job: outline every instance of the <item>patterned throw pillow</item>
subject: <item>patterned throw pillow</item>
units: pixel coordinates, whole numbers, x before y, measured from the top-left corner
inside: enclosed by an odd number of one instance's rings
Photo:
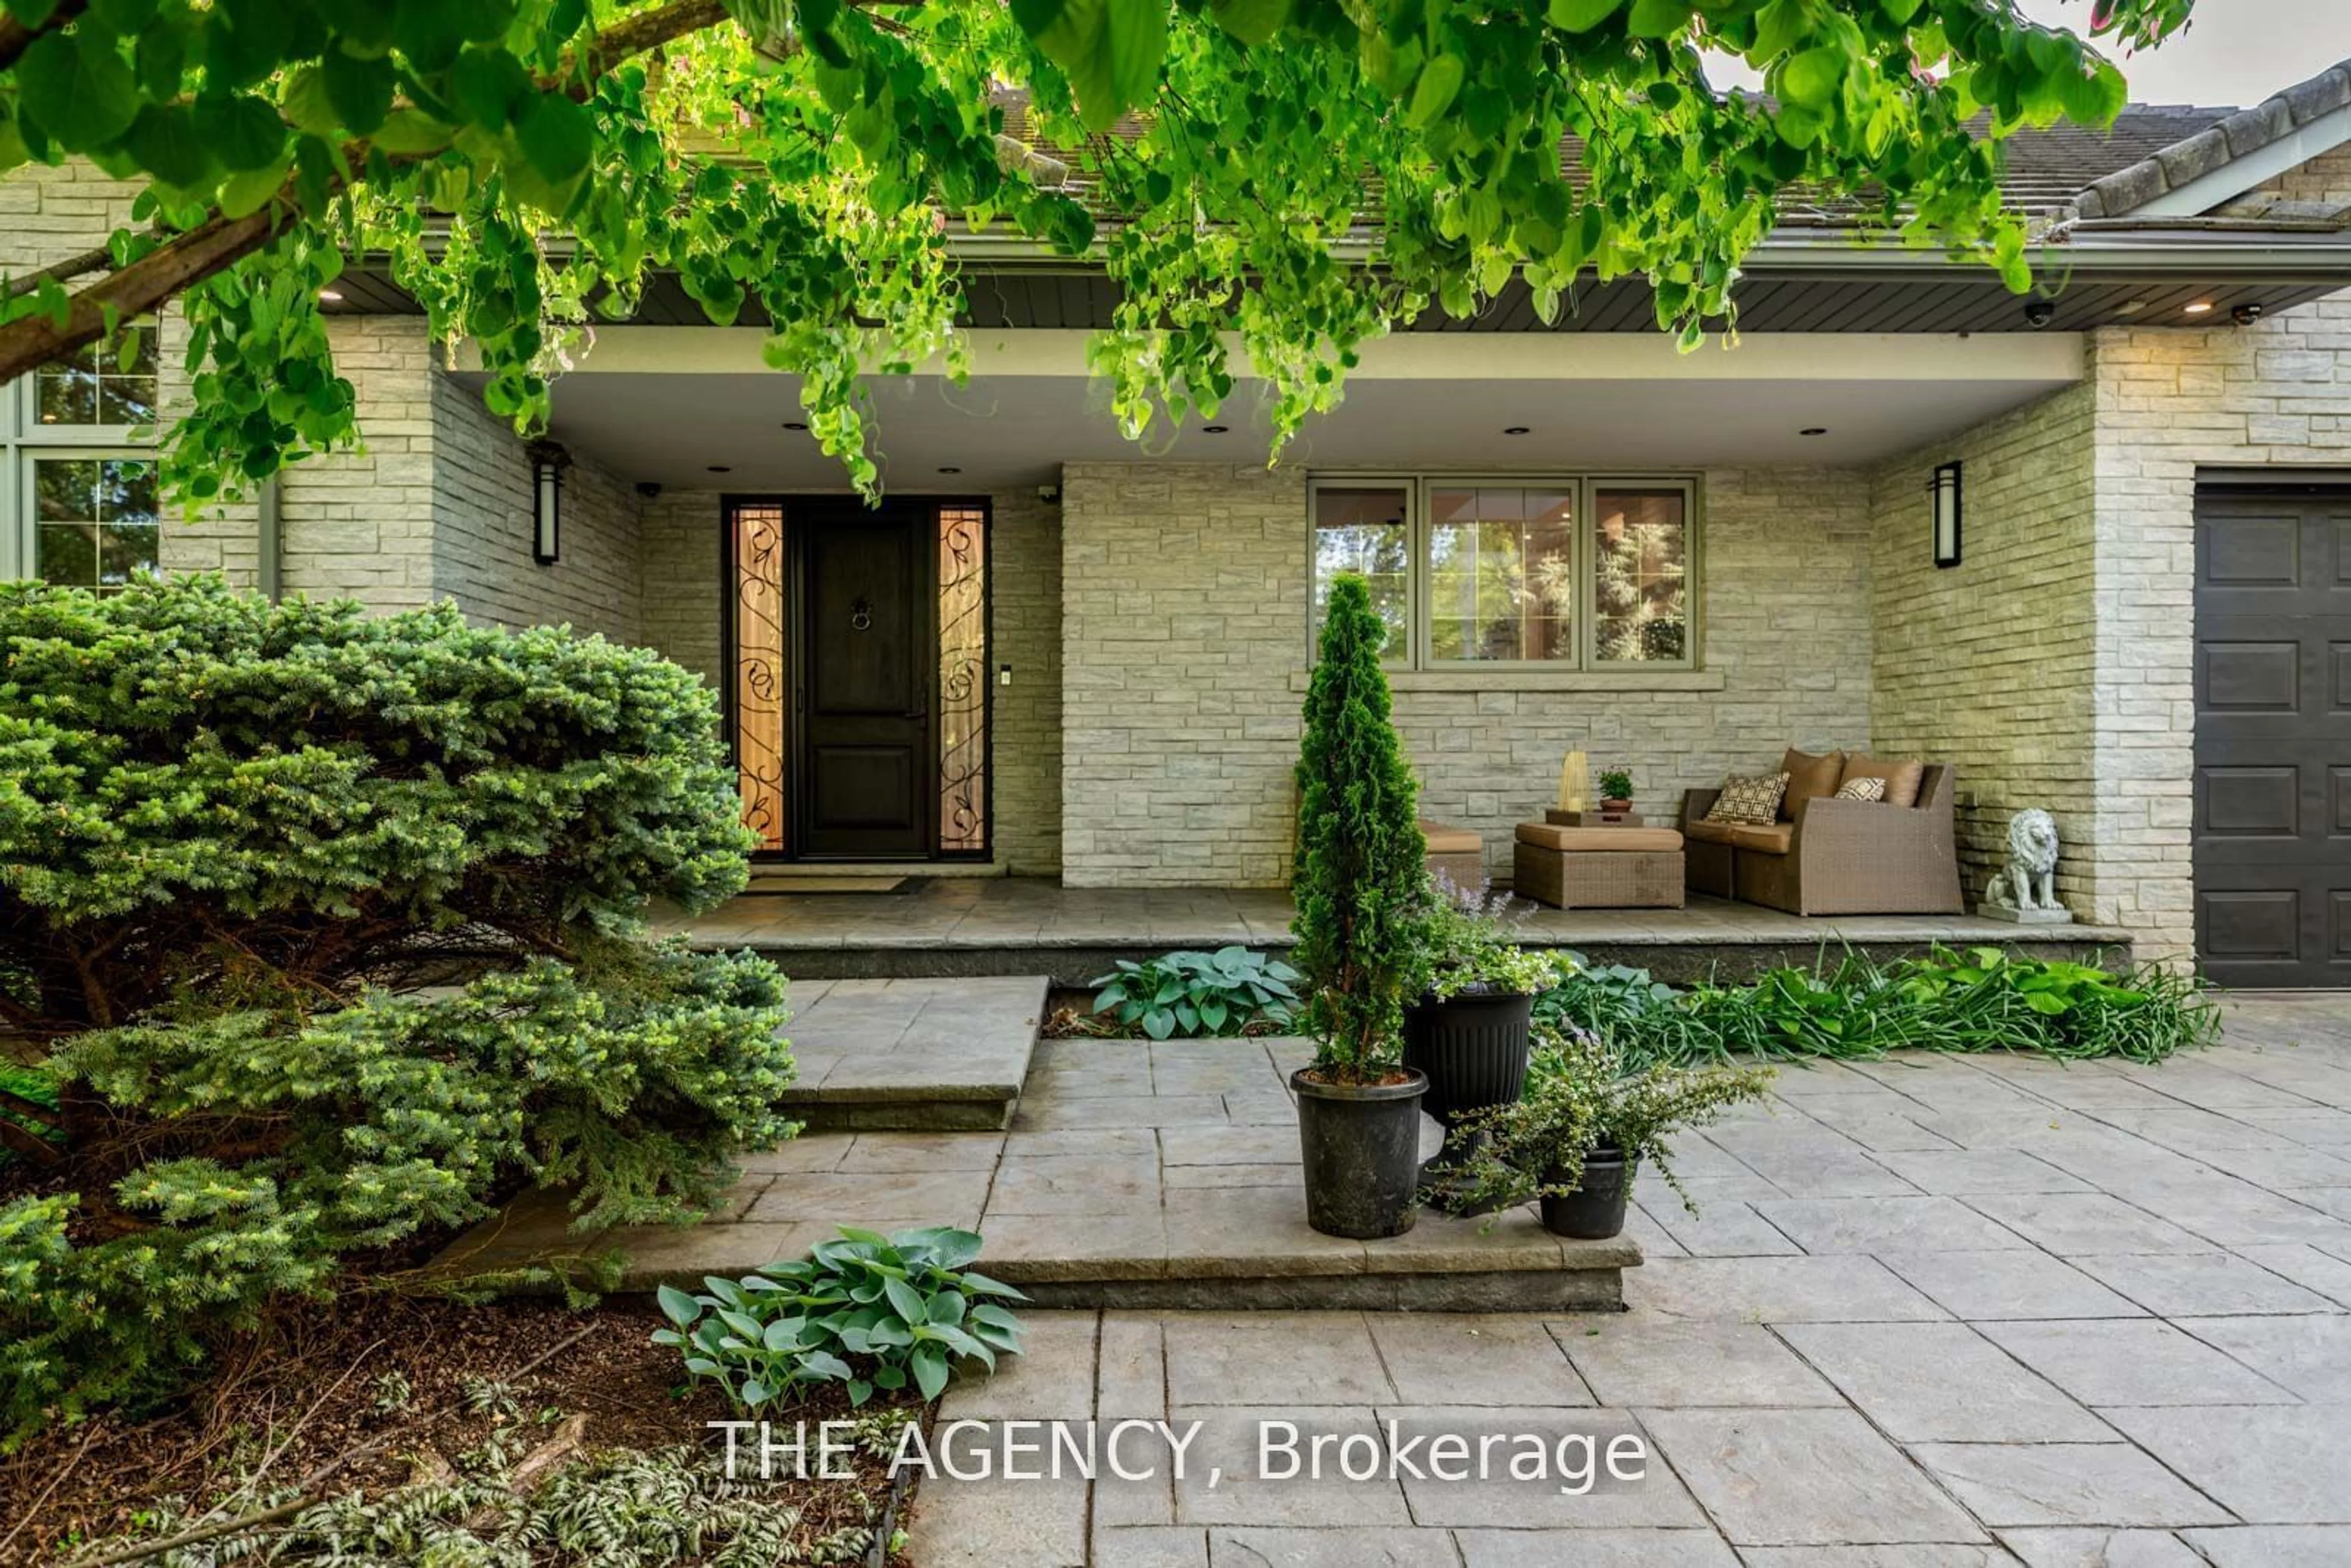
[[[1886,779],[1877,777],[1862,777],[1845,780],[1835,791],[1835,799],[1883,802],[1886,794]]]
[[[1781,800],[1788,786],[1791,775],[1783,771],[1776,774],[1728,778],[1718,798],[1707,813],[1705,821],[1767,827],[1774,823]]]

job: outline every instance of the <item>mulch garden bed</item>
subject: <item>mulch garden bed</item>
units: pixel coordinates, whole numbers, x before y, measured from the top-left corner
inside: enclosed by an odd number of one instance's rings
[[[702,1449],[716,1467],[720,1439],[704,1425],[734,1414],[710,1385],[684,1387],[676,1351],[648,1342],[661,1320],[650,1303],[614,1300],[583,1312],[552,1301],[520,1300],[479,1305],[381,1295],[350,1295],[328,1307],[288,1308],[232,1345],[207,1379],[169,1406],[139,1418],[115,1413],[47,1430],[0,1461],[0,1564],[101,1563],[143,1537],[188,1530],[218,1502],[222,1520],[277,1504],[291,1488],[302,1498],[362,1493],[372,1500],[415,1482],[448,1479],[492,1442],[518,1459],[507,1473],[540,1483],[561,1469],[611,1450]],[[884,1455],[859,1451],[855,1480],[778,1480],[758,1494],[802,1509],[795,1540],[811,1542],[876,1522],[892,1489]],[[780,1426],[849,1417],[845,1393],[828,1385],[806,1404],[764,1413]],[[534,1561],[559,1563],[569,1556],[534,1553]],[[900,1499],[895,1523],[904,1529],[907,1500]]]

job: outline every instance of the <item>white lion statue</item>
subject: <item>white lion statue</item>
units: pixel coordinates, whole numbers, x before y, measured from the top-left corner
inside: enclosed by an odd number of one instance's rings
[[[2008,861],[2004,870],[1995,875],[1986,892],[1987,904],[2023,912],[2061,912],[2053,889],[2053,874],[2059,853],[2059,837],[2053,819],[2047,810],[2028,808],[2013,814],[2008,827]]]

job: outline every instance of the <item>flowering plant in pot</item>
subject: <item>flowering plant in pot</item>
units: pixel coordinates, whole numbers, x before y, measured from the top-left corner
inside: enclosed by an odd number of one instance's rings
[[[1427,1080],[1402,1063],[1400,1033],[1407,985],[1419,968],[1426,892],[1426,845],[1417,823],[1416,789],[1390,719],[1392,699],[1380,657],[1388,632],[1361,577],[1344,573],[1333,580],[1306,704],[1298,779],[1301,799],[1297,859],[1292,882],[1297,944],[1290,959],[1304,983],[1303,1023],[1317,1048],[1314,1061],[1290,1080],[1298,1108],[1309,1224],[1320,1232],[1358,1239],[1395,1236],[1411,1228],[1418,1175],[1419,1112]]]
[[[1697,1207],[1672,1170],[1670,1138],[1678,1130],[1709,1124],[1740,1103],[1761,1097],[1775,1075],[1769,1067],[1677,1068],[1657,1064],[1630,1071],[1624,1051],[1605,1037],[1568,1025],[1541,1027],[1523,1097],[1470,1119],[1468,1125],[1481,1135],[1468,1155],[1460,1181],[1442,1200],[1458,1212],[1479,1212],[1535,1197],[1541,1201],[1545,1228],[1567,1238],[1598,1239],[1620,1234],[1634,1176],[1645,1162],[1658,1172],[1694,1215]]]
[[[1507,940],[1500,916],[1510,901],[1491,895],[1489,887],[1468,893],[1437,878],[1424,919],[1420,968],[1415,975],[1416,1000],[1405,1014],[1405,1063],[1424,1072],[1430,1082],[1425,1108],[1448,1128],[1446,1146],[1423,1172],[1423,1181],[1439,1189],[1455,1181],[1475,1135],[1463,1128],[1468,1119],[1491,1108],[1517,1101],[1522,1092],[1530,1057],[1531,1017],[1535,998],[1557,983],[1557,964],[1550,955],[1523,948]]]

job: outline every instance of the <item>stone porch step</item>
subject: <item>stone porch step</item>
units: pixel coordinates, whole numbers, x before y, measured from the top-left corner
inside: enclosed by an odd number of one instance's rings
[[[1029,1068],[1050,983],[1043,975],[977,978],[792,979],[789,997],[794,1015],[787,1029],[799,1072],[787,1103],[810,1130],[999,1130],[1006,1126]]]
[[[977,1229],[987,1239],[980,1267],[1051,1307],[1249,1310],[1612,1311],[1623,1306],[1622,1271],[1642,1259],[1630,1238],[1600,1243],[1564,1242],[1542,1230],[1530,1208],[1483,1220],[1458,1220],[1425,1210],[1412,1232],[1388,1241],[1357,1242],[1320,1236],[1305,1225],[1295,1113],[1284,1082],[1308,1051],[1302,1040],[1044,1041],[1006,1132],[815,1132],[744,1162],[746,1176],[710,1222],[689,1228],[642,1228],[564,1242],[573,1251],[624,1253],[623,1290],[695,1284],[706,1274],[737,1275],[803,1253],[846,1223],[885,1231],[945,1223]],[[498,1239],[501,1261],[529,1243],[533,1222],[517,1213]],[[1434,1153],[1436,1124],[1424,1123],[1424,1153]]]
[[[1277,954],[1291,946],[1292,904],[1282,889],[1070,889],[1031,878],[1005,877],[984,881],[928,883],[905,894],[834,894],[741,898],[700,917],[672,923],[701,947],[760,951],[799,980],[828,977],[1048,976],[1057,987],[1082,987],[1123,959],[1140,960],[1181,948],[1214,949],[1232,943]],[[1744,980],[1771,967],[1834,962],[1848,947],[1881,961],[1944,946],[1986,945],[2081,962],[2127,962],[2129,934],[2111,928],[2026,926],[1965,916],[1860,915],[1810,918],[1695,894],[1684,909],[1560,911],[1520,904],[1513,936],[1528,946],[1573,947],[1594,962],[1644,967],[1665,981]]]

